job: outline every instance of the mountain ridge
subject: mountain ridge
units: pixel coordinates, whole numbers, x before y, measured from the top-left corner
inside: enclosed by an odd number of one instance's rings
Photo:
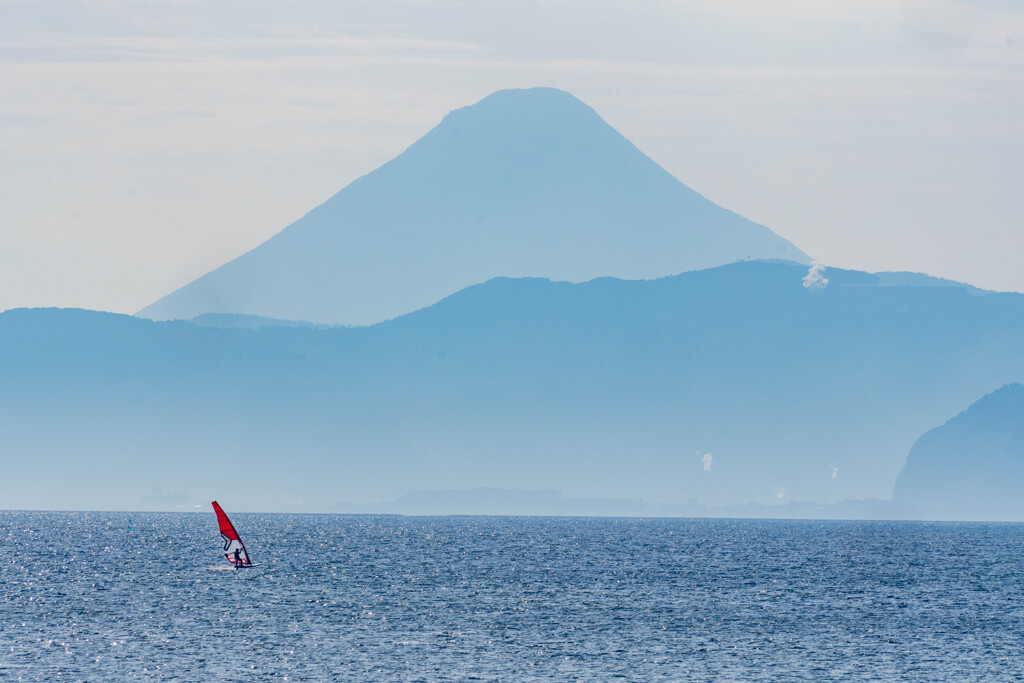
[[[57,502],[89,497],[91,507],[156,487],[202,497],[228,481],[266,509],[308,509],[345,500],[368,504],[422,489],[557,489],[572,498],[629,498],[667,505],[693,499],[713,507],[758,502],[887,498],[911,446],[920,435],[994,385],[1024,378],[1024,295],[972,292],[969,287],[889,286],[872,274],[828,268],[825,288],[805,288],[806,266],[782,263],[740,262],[651,281],[594,280],[584,284],[501,278],[464,290],[420,311],[369,327],[223,329],[86,312],[16,311],[0,315],[0,451],[15,454],[0,486],[0,497],[13,505],[30,491],[48,491]]]
[[[914,444],[894,487],[894,501],[916,515],[944,519],[1023,519],[1020,491],[1024,483],[1024,384],[1013,382],[986,394],[950,419],[921,436]]]
[[[158,319],[189,319],[205,313],[236,313],[321,323],[367,325],[417,310],[466,287],[496,276],[539,277],[580,282],[607,275],[636,280],[709,267],[749,257],[786,257],[807,262],[806,254],[768,229],[720,207],[678,181],[604,121],[591,108],[564,91],[544,88],[493,93],[474,105],[454,111],[397,157],[353,182],[264,243],[141,310],[138,315]]]

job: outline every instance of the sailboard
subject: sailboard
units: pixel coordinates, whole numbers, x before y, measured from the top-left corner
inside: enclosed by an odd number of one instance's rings
[[[240,537],[235,528],[219,504],[213,500],[212,505],[216,514],[220,532],[224,542],[223,548],[225,556],[229,563],[236,568],[251,567],[252,562]]]

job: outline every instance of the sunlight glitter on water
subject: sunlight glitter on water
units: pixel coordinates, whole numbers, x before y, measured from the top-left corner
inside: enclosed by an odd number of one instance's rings
[[[235,520],[258,566],[240,572],[221,563],[221,544],[212,515],[131,513],[142,533],[126,534],[120,513],[0,513],[0,675],[24,680],[209,679],[223,675],[225,662],[238,680],[422,679],[551,680],[579,679],[696,680],[951,680],[1010,679],[1024,676],[1023,525],[997,524],[629,519],[427,518],[307,515],[238,515]]]

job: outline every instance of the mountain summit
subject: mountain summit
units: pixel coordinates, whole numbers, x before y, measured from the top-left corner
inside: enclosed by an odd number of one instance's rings
[[[356,181],[261,245],[148,306],[138,315],[155,319],[191,318],[206,313],[237,313],[329,323],[369,324],[419,309],[461,289],[497,276],[535,276],[580,282],[603,276],[648,279],[748,258],[780,258],[807,262],[806,254],[768,229],[716,205],[679,182],[600,118],[594,110],[566,92],[548,88],[497,91],[476,104],[450,113],[441,123],[395,159]]]

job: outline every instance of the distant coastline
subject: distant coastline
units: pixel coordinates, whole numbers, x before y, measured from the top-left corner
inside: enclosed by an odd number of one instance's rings
[[[874,499],[846,500],[830,503],[791,501],[774,505],[751,503],[736,505],[713,506],[694,501],[686,503],[652,503],[641,500],[593,497],[565,497],[557,490],[529,490],[482,487],[468,490],[412,491],[393,500],[376,503],[340,503],[330,511],[338,513],[361,514],[392,514],[412,516],[528,516],[714,518],[785,519],[874,520],[993,521],[1024,521],[1024,516],[1004,520],[945,518],[931,514],[923,514],[911,507],[891,500]]]

